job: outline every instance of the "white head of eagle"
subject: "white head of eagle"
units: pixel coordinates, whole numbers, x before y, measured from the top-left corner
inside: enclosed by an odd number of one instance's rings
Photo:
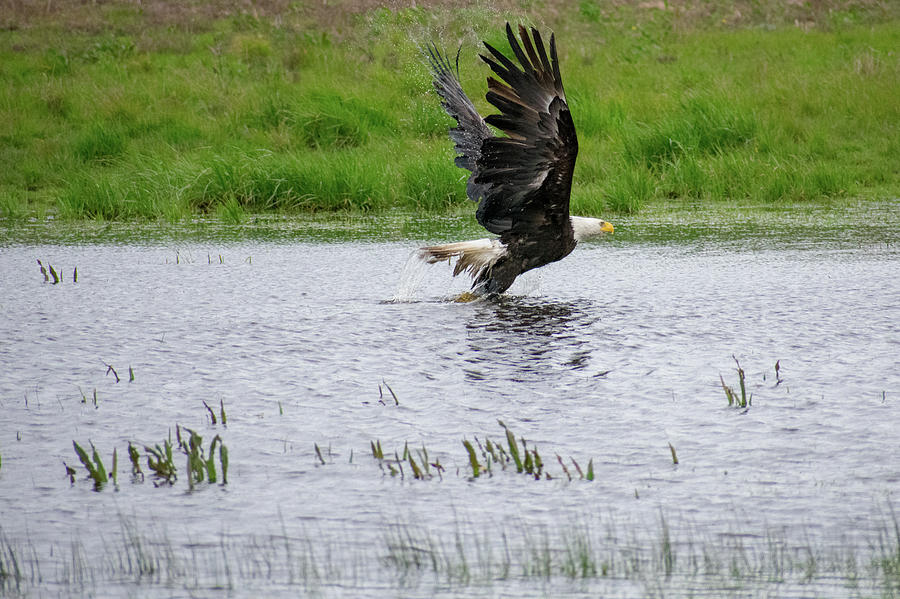
[[[507,22],[506,30],[510,48],[518,64],[486,42],[487,55],[480,56],[497,77],[488,77],[487,101],[500,112],[482,118],[460,85],[457,57],[456,73],[446,56],[433,45],[427,50],[435,87],[445,110],[458,124],[449,132],[458,154],[454,164],[470,171],[466,189],[468,197],[478,204],[476,218],[483,227],[499,237],[420,248],[420,257],[430,263],[457,258],[453,276],[466,271],[473,279],[472,290],[479,295],[504,293],[520,273],[565,258],[579,241],[613,231],[613,225],[599,219],[569,215],[572,179],[578,148],[577,137],[562,85],[554,35],[550,36],[549,55],[539,32],[532,27],[530,33],[521,25],[518,29],[521,45]],[[505,134],[496,137],[490,126]]]

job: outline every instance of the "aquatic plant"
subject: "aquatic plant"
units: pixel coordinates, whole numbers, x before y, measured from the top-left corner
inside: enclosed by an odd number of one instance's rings
[[[171,485],[177,480],[177,469],[173,460],[173,445],[171,441],[171,431],[170,437],[163,441],[163,445],[156,444],[154,447],[144,445],[145,454],[148,468],[153,474],[155,478],[154,485],[158,485],[164,483]]]
[[[679,462],[676,452],[675,448],[672,444],[671,442],[667,443],[671,453],[673,464],[677,465]]]
[[[290,594],[313,595],[329,584],[363,594],[373,588],[391,588],[399,595],[427,595],[437,585],[456,596],[479,594],[489,585],[494,594],[512,594],[523,588],[540,585],[542,595],[569,595],[575,582],[580,595],[605,596],[624,594],[646,596],[687,596],[701,589],[706,596],[811,595],[896,596],[900,588],[898,531],[890,520],[883,523],[879,538],[870,544],[847,546],[799,533],[799,537],[787,537],[785,531],[747,530],[745,535],[706,535],[683,522],[672,524],[662,510],[655,522],[623,522],[592,515],[576,522],[542,521],[513,516],[500,522],[457,523],[455,527],[420,519],[384,521],[378,541],[356,540],[351,527],[342,535],[324,537],[317,531],[291,535],[282,523],[281,529],[241,535],[219,530],[217,541],[199,543],[188,534],[173,537],[155,520],[119,515],[119,533],[88,549],[79,538],[41,548],[9,538],[0,525],[0,596],[37,596],[49,586],[66,594],[84,594],[123,583],[137,585],[144,593],[171,592],[173,588],[252,588],[258,584]],[[108,529],[115,529],[115,516],[105,519]]]
[[[107,376],[111,373],[113,374],[115,378],[115,382],[118,383],[120,382],[120,378],[117,372],[113,366],[104,362],[103,363],[107,368],[106,374]]]
[[[589,461],[587,470],[586,474],[578,463],[574,458],[570,457],[570,460],[575,469],[578,474],[580,479],[591,481],[594,479],[593,468],[592,457]],[[558,459],[561,457],[557,455]]]
[[[444,469],[439,459],[431,461],[427,448],[423,445],[420,449],[410,450],[407,442],[404,446],[402,455],[395,451],[393,459],[386,458],[380,440],[370,441],[370,446],[373,457],[379,464],[383,472],[386,466],[392,477],[399,474],[401,478],[405,478],[405,473],[403,467],[404,463],[408,465],[414,480],[431,480],[436,474],[441,480]]]
[[[559,464],[563,472],[566,476],[569,481],[571,481],[572,477],[568,469],[559,454],[557,454],[556,456]]]
[[[63,464],[65,468],[66,474],[70,481],[70,484],[75,485],[75,476],[77,472],[74,468],[70,467],[64,460]]]
[[[752,402],[752,393],[749,397],[746,392],[745,377],[745,373],[736,357],[732,356],[737,366],[737,372],[739,380],[740,394],[739,398],[734,389],[726,384],[720,373],[720,381],[722,388],[726,395],[729,406],[739,408],[747,408]]]
[[[376,440],[371,442],[370,443],[373,456],[376,460],[384,460],[384,454],[381,445],[380,440]]]
[[[395,406],[399,406],[399,400],[397,396],[389,385],[382,378],[382,383],[389,392],[393,399]],[[379,384],[379,403],[385,405],[383,392],[381,384]]]
[[[217,418],[215,413],[205,400],[203,400],[202,403],[209,415],[212,426],[217,424]]]
[[[193,490],[195,485],[205,480],[210,484],[215,484],[218,479],[215,462],[215,451],[218,445],[220,465],[222,472],[223,486],[227,482],[227,450],[223,455],[222,451],[223,445],[220,435],[215,435],[209,445],[208,452],[204,452],[202,437],[193,429],[176,425],[176,439],[179,447],[187,459],[187,472],[189,489]],[[182,427],[188,434],[186,440],[181,433]]]
[[[495,467],[505,470],[515,468],[516,472],[538,479],[552,477],[544,469],[544,463],[536,447],[529,447],[525,439],[517,441],[513,433],[500,422],[507,434],[505,438],[507,448],[486,437],[483,443],[475,436],[474,442],[467,439],[461,440],[466,453],[466,461],[472,480],[487,474],[492,477]],[[433,477],[432,467],[441,479],[444,469],[439,460],[431,460],[427,449],[424,445],[414,453],[405,442],[402,455],[394,452],[394,460],[386,459],[380,441],[371,441],[370,448],[373,456],[382,468],[386,466],[392,475],[404,475],[403,464],[407,464],[413,472],[413,477],[417,479],[429,479]],[[586,474],[574,459],[570,458],[581,479],[590,480],[594,479],[593,460],[589,461]]]
[[[424,471],[416,462],[411,453],[405,450],[405,455],[408,462],[412,470],[414,478],[420,480],[426,479],[427,469],[427,462],[422,462],[426,470]],[[428,474],[427,478],[431,478],[430,474]]]
[[[98,396],[96,388],[94,388],[91,400],[95,408],[98,408]],[[79,391],[82,397],[82,403],[87,405],[88,397],[84,393],[79,386]]]
[[[462,443],[466,450],[469,458],[469,464],[472,471],[472,477],[477,478],[480,476],[482,467],[478,460],[475,450],[470,441],[464,439]]]
[[[48,263],[46,267],[43,264],[40,259],[37,259],[37,262],[40,268],[40,271],[44,278],[44,282],[49,282],[48,269],[49,271],[49,275],[52,276],[54,285],[60,283],[62,279],[53,266]]]
[[[51,275],[53,279],[52,284],[56,285],[63,281],[62,276],[51,264],[44,265],[40,259],[36,259],[37,263],[40,267],[40,271],[44,279],[44,282],[50,282]],[[72,276],[73,283],[77,283],[78,279],[77,266],[73,270],[73,278]]]
[[[463,440],[463,444],[467,451],[473,478],[477,478],[482,474],[482,470],[492,475],[494,465],[499,465],[502,470],[514,466],[517,473],[529,475],[539,480],[544,473],[543,468],[543,461],[536,447],[529,448],[525,439],[520,439],[522,446],[521,451],[513,433],[503,422],[497,421],[504,430],[507,449],[486,437],[484,443],[475,438],[478,449],[477,454],[473,444],[467,440]],[[478,461],[478,452],[484,461],[484,466]],[[550,479],[549,474],[545,476]]]
[[[543,460],[536,446],[529,448],[525,439],[520,437],[521,451],[511,429],[503,421],[497,421],[504,430],[507,449],[486,439],[485,448],[491,458],[491,462],[500,464],[505,469],[507,465],[515,465],[517,473],[524,474],[532,477],[536,480],[553,478],[545,468]],[[570,456],[569,461],[577,474],[577,478],[593,482],[594,478],[593,460],[591,458],[585,471],[574,458]],[[574,478],[562,456],[555,454],[563,474],[570,482]]]
[[[563,538],[563,553],[559,567],[561,574],[566,577],[572,579],[580,578],[585,580],[599,576],[606,576],[608,572],[608,565],[602,562],[598,563],[598,557],[592,546],[591,538],[583,528],[577,528]]]
[[[663,566],[663,570],[666,578],[671,577],[675,567],[676,560],[672,541],[668,524],[664,516],[661,511],[660,516],[660,560]]]
[[[89,458],[87,451],[80,446],[77,442],[73,440],[73,444],[76,454],[83,465],[88,472],[89,476],[94,482],[94,489],[97,491],[102,490],[110,478],[105,468],[99,453],[93,443],[90,444],[92,453]],[[117,454],[114,448],[113,456],[112,475],[110,475],[115,485],[117,481]],[[66,464],[67,474],[74,483],[74,472]]]
[[[379,439],[370,443],[373,456],[377,461],[383,472],[386,465],[391,476],[395,476],[398,474],[402,474],[402,470],[398,468],[395,468],[391,461],[386,459]],[[399,457],[395,462],[399,462]]]
[[[117,450],[118,449],[114,448],[113,453],[111,474],[110,477],[113,481],[113,485],[117,487],[118,485],[118,474],[117,476],[118,469],[118,463]]]
[[[132,467],[132,476],[135,478],[139,477],[142,482],[144,479],[144,475],[140,465],[140,454],[137,448],[129,441],[128,448],[128,454]]]
[[[17,547],[9,540],[0,526],[0,593],[6,590],[14,590],[16,595],[21,592],[21,585],[25,577],[21,568],[24,561]]]
[[[678,537],[661,510],[656,527],[643,527],[626,536],[628,541],[611,531],[604,535],[593,534],[587,522],[566,526],[542,525],[530,526],[523,522],[512,522],[493,528],[480,525],[476,529],[460,530],[449,536],[430,531],[420,523],[392,525],[384,534],[384,563],[406,582],[417,573],[431,572],[447,584],[463,586],[513,578],[522,583],[537,578],[545,584],[562,579],[588,581],[639,581],[645,583],[644,595],[656,596],[666,589],[679,596],[685,593],[685,584],[715,594],[726,589],[770,589],[774,583],[783,593],[792,583],[806,589],[810,583],[833,581],[856,588],[883,589],[893,588],[876,579],[891,567],[893,546],[883,553],[889,563],[882,563],[878,549],[867,580],[859,579],[857,565],[858,559],[852,550],[826,556],[822,547],[793,543],[768,531],[751,544],[739,536],[717,541]]]
[[[321,465],[325,465],[327,463],[326,462],[318,445],[319,444],[314,444],[315,453]]]

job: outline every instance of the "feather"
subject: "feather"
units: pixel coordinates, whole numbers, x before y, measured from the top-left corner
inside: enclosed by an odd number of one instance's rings
[[[455,75],[448,59],[433,44],[428,50],[434,85],[445,110],[458,123],[449,133],[458,153],[455,164],[470,171],[466,188],[469,198],[478,203],[476,218],[484,228],[501,237],[493,240],[488,239],[425,247],[420,250],[421,258],[431,263],[457,258],[453,276],[466,272],[474,278],[473,287],[485,293],[503,293],[522,272],[563,258],[575,248],[576,238],[569,212],[572,179],[578,148],[574,123],[565,98],[554,35],[550,35],[549,54],[540,32],[518,26],[518,39],[507,22],[506,35],[514,60],[490,44],[484,43],[487,52],[479,56],[491,69],[493,76],[488,77],[486,100],[499,111],[483,119],[460,86],[458,64]],[[600,226],[587,227],[584,221],[578,221],[579,239],[593,234]],[[503,135],[495,135],[491,127],[498,129]]]
[[[490,269],[497,259],[504,255],[506,250],[505,246],[497,239],[482,239],[472,241],[458,242],[441,245],[424,247],[419,250],[420,258],[431,264],[443,261],[450,261],[455,257],[457,261],[454,267],[453,277],[465,271],[476,278],[484,271]]]

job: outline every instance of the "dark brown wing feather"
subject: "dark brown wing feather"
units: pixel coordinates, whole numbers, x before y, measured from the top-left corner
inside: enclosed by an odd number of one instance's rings
[[[488,43],[484,44],[491,56],[481,56],[498,78],[489,77],[487,99],[500,112],[483,119],[463,90],[449,60],[433,45],[428,50],[436,90],[441,97],[444,109],[459,124],[449,132],[458,153],[455,164],[472,172],[467,185],[467,196],[479,203],[476,218],[488,231],[505,237],[527,235],[541,229],[542,235],[570,234],[568,215],[572,176],[577,153],[577,136],[566,101],[560,74],[554,36],[551,35],[549,57],[540,32],[519,27],[520,44],[507,23],[507,38],[518,65]],[[495,137],[488,124],[499,128],[506,136]]]
[[[458,53],[457,57],[457,71],[455,75],[449,60],[433,45],[427,50],[432,71],[434,88],[442,99],[442,105],[446,112],[457,121],[458,126],[450,130],[450,137],[458,154],[455,160],[455,164],[472,172],[467,183],[467,195],[476,202],[485,194],[486,186],[475,183],[478,174],[477,160],[481,153],[483,141],[492,136],[492,132],[462,89],[458,77]]]
[[[474,183],[484,189],[477,215],[478,220],[487,230],[505,237],[527,235],[536,230],[559,227],[559,234],[571,233],[569,226],[569,200],[572,178],[577,152],[577,136],[567,104],[559,71],[555,40],[551,34],[549,58],[539,32],[532,28],[530,37],[524,27],[519,26],[520,44],[507,23],[507,36],[513,53],[520,66],[486,43],[490,56],[481,56],[499,79],[489,78],[487,100],[499,110],[499,114],[490,115],[484,122],[503,131],[507,137],[488,137],[483,140],[480,153],[475,162]]]

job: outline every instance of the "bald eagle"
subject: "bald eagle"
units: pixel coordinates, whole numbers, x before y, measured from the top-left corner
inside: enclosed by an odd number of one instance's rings
[[[572,180],[578,147],[575,128],[562,85],[554,35],[550,36],[549,57],[539,32],[532,27],[531,34],[522,26],[518,28],[521,45],[507,22],[507,38],[518,65],[488,43],[483,43],[490,55],[479,55],[498,78],[488,77],[486,100],[500,111],[483,119],[461,87],[457,61],[455,74],[448,58],[433,44],[428,51],[434,86],[446,111],[458,123],[449,133],[458,154],[454,164],[470,171],[466,188],[468,197],[478,204],[476,218],[485,229],[500,237],[424,247],[419,249],[419,257],[430,263],[457,258],[453,274],[468,273],[473,279],[472,289],[475,295],[502,294],[524,272],[560,260],[572,252],[577,242],[596,235],[613,232],[613,226],[601,219],[570,216],[569,209]],[[506,135],[496,136],[490,125]]]

